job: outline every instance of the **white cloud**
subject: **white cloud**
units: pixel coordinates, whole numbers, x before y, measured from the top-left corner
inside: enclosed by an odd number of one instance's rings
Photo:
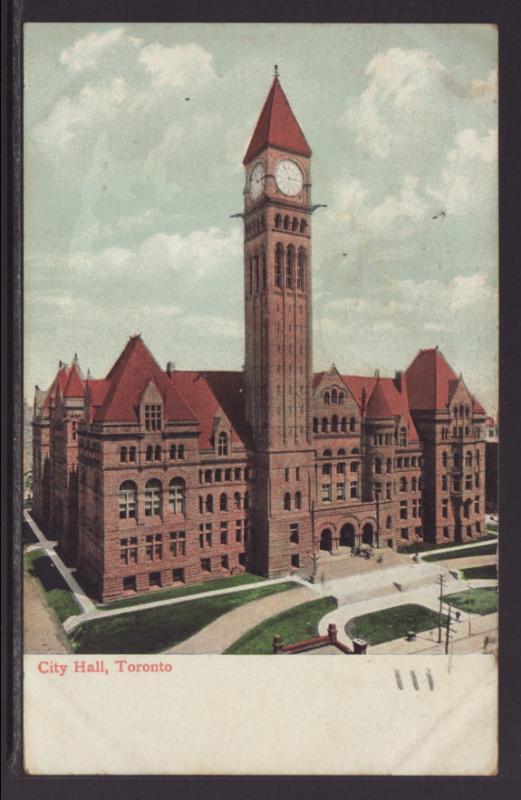
[[[32,137],[46,153],[52,152],[56,149],[61,150],[73,141],[82,128],[89,128],[91,132],[95,133],[99,124],[105,125],[114,118],[126,101],[128,96],[128,89],[124,78],[114,78],[108,86],[85,86],[74,99],[64,96],[58,100],[47,117],[35,126],[32,133]]]
[[[493,213],[496,203],[495,195],[496,179],[496,163],[498,146],[497,137],[497,129],[491,129],[481,138],[474,129],[466,128],[457,134],[455,147],[448,151],[445,166],[442,170],[438,187],[427,187],[428,194],[437,199],[446,212],[459,213],[469,210],[469,204],[488,204],[488,214]]]
[[[97,33],[93,32],[82,38],[77,40],[60,54],[59,61],[68,67],[74,72],[80,72],[85,70],[94,68],[97,64],[100,55],[118,44],[125,42],[137,47],[141,44],[143,40],[138,38],[126,35],[125,28],[116,28],[103,33]]]
[[[158,43],[154,43],[142,48],[138,58],[139,62],[144,65],[151,77],[153,85],[165,85],[178,88],[189,89],[198,88],[204,86],[216,77],[213,65],[213,56],[200,46],[196,44],[180,45],[168,48]]]
[[[222,336],[239,339],[244,338],[244,328],[237,320],[227,319],[211,314],[194,314],[183,316],[183,324],[198,331],[212,332],[212,334],[218,337]]]
[[[227,235],[216,228],[193,231],[187,235],[158,233],[148,238],[140,245],[134,257],[141,269],[165,273],[182,271],[186,278],[193,276],[199,278],[210,273],[215,273],[219,268],[225,269],[229,264],[241,262],[241,251],[242,239],[238,229]]]

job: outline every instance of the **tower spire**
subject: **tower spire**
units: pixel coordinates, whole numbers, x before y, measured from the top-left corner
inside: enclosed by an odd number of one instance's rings
[[[276,63],[274,66],[274,78],[278,78],[279,77],[279,73],[278,66]]]

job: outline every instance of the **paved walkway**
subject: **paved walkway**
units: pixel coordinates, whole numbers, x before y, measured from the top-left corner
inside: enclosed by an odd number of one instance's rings
[[[487,546],[498,542],[498,538],[496,537],[474,542],[470,541],[464,544],[435,549],[419,553],[419,560],[422,561],[427,556],[431,556],[443,553],[449,552],[453,553],[472,548],[486,547]]]
[[[66,638],[54,616],[42,596],[42,592],[36,579],[24,568],[24,613],[23,626],[24,652],[38,654],[48,653],[57,654],[69,652],[66,646]]]
[[[374,612],[411,603],[421,605],[438,613],[439,607],[439,588],[433,579],[432,584],[398,594],[382,596],[351,603],[340,607],[324,616],[319,622],[319,635],[326,635],[329,623],[336,623],[339,641],[352,648],[352,642],[345,630],[346,623],[355,617]],[[497,586],[497,581],[493,580],[452,580],[446,584],[444,595],[456,593],[470,588],[489,587]],[[421,639],[411,642],[406,642],[406,648],[401,639],[386,643],[388,653],[395,652],[394,647],[397,646],[397,652],[404,652],[411,653],[422,648]],[[468,630],[468,621],[471,616],[471,627],[480,624],[479,620],[483,619],[480,615],[474,614],[470,615],[462,611],[460,617],[460,626],[466,625]],[[369,647],[368,652],[374,652],[377,648]],[[423,646],[433,646],[424,642]]]
[[[221,654],[248,631],[268,618],[308,601],[316,598],[315,593],[303,586],[289,591],[262,598],[235,609],[223,615],[190,638],[170,649],[164,652],[188,655],[195,654]]]

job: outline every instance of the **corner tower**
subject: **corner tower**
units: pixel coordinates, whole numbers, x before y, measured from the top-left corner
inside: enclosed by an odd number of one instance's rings
[[[245,365],[246,415],[252,428],[256,455],[256,489],[253,513],[255,536],[252,545],[252,568],[269,575],[282,574],[290,568],[301,568],[312,556],[311,510],[313,501],[312,400],[311,293],[311,191],[310,166],[311,150],[282,89],[276,73],[243,161],[246,173],[244,195]]]

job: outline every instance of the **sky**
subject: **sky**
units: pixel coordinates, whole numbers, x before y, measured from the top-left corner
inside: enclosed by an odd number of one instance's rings
[[[390,375],[407,367],[419,349],[437,346],[493,416],[497,409],[497,29],[488,25],[292,24],[30,24],[24,27],[24,237],[25,395],[31,403],[35,384],[47,388],[61,360],[69,363],[76,352],[83,370],[103,378],[131,336],[139,332],[161,365],[173,360],[179,369],[241,369],[244,359],[242,221],[229,215],[242,211],[244,182],[243,156],[278,64],[281,83],[312,150],[312,202],[327,204],[313,216],[313,338],[315,371],[335,364],[342,374]]]

